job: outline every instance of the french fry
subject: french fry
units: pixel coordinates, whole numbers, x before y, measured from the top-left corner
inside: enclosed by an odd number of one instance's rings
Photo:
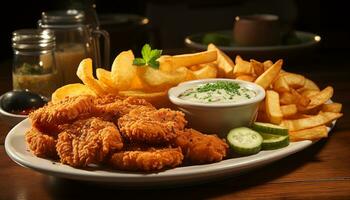
[[[250,62],[244,60],[238,55],[237,54],[235,61],[236,65],[234,66],[233,73],[234,77],[236,77],[242,75],[252,75],[253,73],[253,69],[250,63]]]
[[[217,68],[212,65],[208,65],[198,70],[194,71],[193,70],[193,74],[195,78],[196,79],[201,79],[212,78],[216,78],[218,70],[217,69]]]
[[[342,115],[342,113],[325,112],[321,112],[317,115],[315,115],[311,117],[299,119],[289,120],[283,120],[281,124],[280,125],[289,129],[289,131],[294,131],[311,128],[314,127],[327,124],[341,117]]]
[[[263,62],[264,67],[264,71],[265,71],[270,68],[273,64],[274,63],[270,60],[266,60],[268,61]]]
[[[342,104],[338,103],[331,103],[327,104],[323,104],[321,110],[321,111],[326,112],[331,112],[340,113],[342,109]]]
[[[273,84],[273,89],[278,92],[280,93],[285,92],[291,91],[290,90],[289,86],[287,82],[284,78],[283,76],[279,76],[275,82]]]
[[[218,77],[221,77],[232,78],[233,74],[234,63],[231,59],[230,57],[229,57],[223,52],[219,49],[213,44],[209,44],[208,46],[208,50],[213,50],[217,51],[217,57],[218,73]]]
[[[296,115],[298,111],[296,104],[290,104],[288,105],[284,105],[280,107],[281,109],[281,111],[283,115],[283,117],[287,118],[291,116]]]
[[[81,61],[79,65],[76,73],[80,80],[93,91],[99,96],[102,96],[107,94],[105,90],[100,86],[98,82],[93,76],[93,72],[92,61],[90,58],[86,58]]]
[[[217,60],[217,51],[215,50],[211,50],[209,51],[205,51],[197,53],[189,54],[185,54],[165,57],[164,60],[166,60],[171,63],[172,67],[175,68],[183,67],[187,67],[200,64],[213,62]]]
[[[302,109],[308,106],[310,103],[311,102],[310,98],[309,98],[305,96],[303,96],[296,91],[297,90],[291,89],[291,93],[294,97],[296,105],[297,103],[298,108],[300,107]]]
[[[267,70],[262,74],[255,80],[255,83],[261,86],[265,89],[267,89],[274,80],[278,75],[281,69],[283,62],[284,61],[280,59],[275,63]]]
[[[136,66],[133,65],[134,56],[132,51],[130,50],[128,51],[124,51],[119,54],[115,59],[113,63],[111,68],[112,78],[118,90],[128,90],[133,80],[136,75]]]
[[[256,76],[260,76],[263,72],[264,74],[265,69],[264,71],[264,64],[260,62],[253,59],[252,60],[251,58],[250,63],[253,69]]]
[[[301,93],[299,93],[303,96],[305,96],[309,98],[314,95],[318,93],[320,91],[318,90],[313,90],[309,89],[311,90],[301,90]],[[300,92],[300,90],[298,90],[296,91]]]
[[[289,131],[289,135],[290,141],[294,142],[299,141],[306,140],[310,140],[314,141],[319,139],[324,138],[328,136],[328,130],[326,126],[324,125],[320,125],[322,126],[317,126],[312,128],[296,131]]]
[[[295,104],[297,101],[295,96],[289,92],[282,92],[280,95],[280,101],[281,105],[284,105]]]
[[[308,106],[301,111],[303,111],[310,110],[319,106],[320,106],[328,101],[333,95],[333,88],[330,86],[326,87],[326,88],[310,97],[311,100]]]
[[[305,78],[305,83],[303,87],[298,89],[298,92],[302,92],[306,90],[313,90],[320,91],[319,87],[312,81],[309,79]]]
[[[286,81],[290,87],[294,88],[295,89],[303,87],[305,84],[305,80],[306,80],[304,76],[297,74],[288,72],[284,72],[280,75],[283,76]]]
[[[279,98],[279,94],[276,92],[272,90],[267,90],[266,93],[265,104],[266,108],[266,112],[269,119],[271,123],[276,124],[280,124],[282,120],[283,116],[280,106]]]
[[[241,80],[247,81],[250,82],[254,82],[255,78],[254,76],[250,75],[239,75],[241,76],[237,76],[236,79]]]

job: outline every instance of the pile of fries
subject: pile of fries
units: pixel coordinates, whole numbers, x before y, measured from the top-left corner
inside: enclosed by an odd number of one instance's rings
[[[196,53],[171,56],[163,55],[158,58],[159,64],[158,69],[147,66],[133,66],[134,55],[131,50],[122,52],[115,58],[110,71],[100,68],[96,69],[96,79],[93,74],[92,59],[86,59],[82,60],[77,71],[77,75],[83,83],[70,84],[57,89],[52,96],[52,101],[58,101],[67,96],[73,96],[87,94],[98,96],[109,94],[117,94],[123,96],[132,96],[146,99],[157,107],[167,107],[171,105],[167,96],[168,89],[182,82],[192,80],[210,78],[227,78],[238,79],[253,82],[263,87],[266,91],[266,97],[259,109],[257,121],[281,125],[288,128],[291,141],[310,140],[315,140],[328,136],[328,127],[332,121],[342,116],[340,103],[331,103],[330,100],[333,94],[333,89],[330,85],[322,90],[312,81],[301,75],[282,70],[283,60],[279,60],[274,63],[270,61],[260,62],[252,59],[248,62],[237,55],[234,62],[213,44],[209,44],[207,51]]]

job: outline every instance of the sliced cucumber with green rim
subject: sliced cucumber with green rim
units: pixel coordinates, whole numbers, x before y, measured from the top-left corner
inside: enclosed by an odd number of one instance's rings
[[[237,154],[244,155],[249,155],[258,153],[261,149],[261,145],[263,140],[262,136],[257,132],[249,128],[245,127],[242,127],[233,129],[228,133],[227,138],[228,142],[232,148]]]
[[[264,133],[260,133],[263,139],[262,145],[262,149],[265,150],[272,150],[281,148],[285,147],[289,145],[289,136],[287,135],[285,136],[273,134]]]
[[[281,135],[285,136],[288,135],[288,129],[281,126],[276,125],[268,123],[256,122],[252,125],[252,129],[260,133],[267,133],[272,134]]]

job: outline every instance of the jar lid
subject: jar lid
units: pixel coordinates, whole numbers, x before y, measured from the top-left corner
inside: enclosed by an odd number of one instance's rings
[[[84,11],[72,9],[68,9],[70,10],[61,10],[45,12],[42,12],[42,17],[40,21],[39,19],[39,24],[42,26],[48,26],[46,27],[53,26],[66,26],[79,25],[83,24],[85,20],[85,16]]]
[[[49,50],[54,48],[55,46],[55,37],[53,32],[49,30],[29,29],[20,29],[22,30],[17,30],[13,32],[12,37],[12,44],[13,48],[18,49],[25,49],[29,50],[31,49],[36,50],[34,49],[43,50]]]

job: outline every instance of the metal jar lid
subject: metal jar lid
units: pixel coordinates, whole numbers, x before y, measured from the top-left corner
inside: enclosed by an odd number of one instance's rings
[[[55,37],[53,32],[49,30],[29,29],[20,29],[22,30],[17,30],[13,32],[12,37],[12,46],[14,49],[21,50],[47,50],[54,49],[55,47]]]

